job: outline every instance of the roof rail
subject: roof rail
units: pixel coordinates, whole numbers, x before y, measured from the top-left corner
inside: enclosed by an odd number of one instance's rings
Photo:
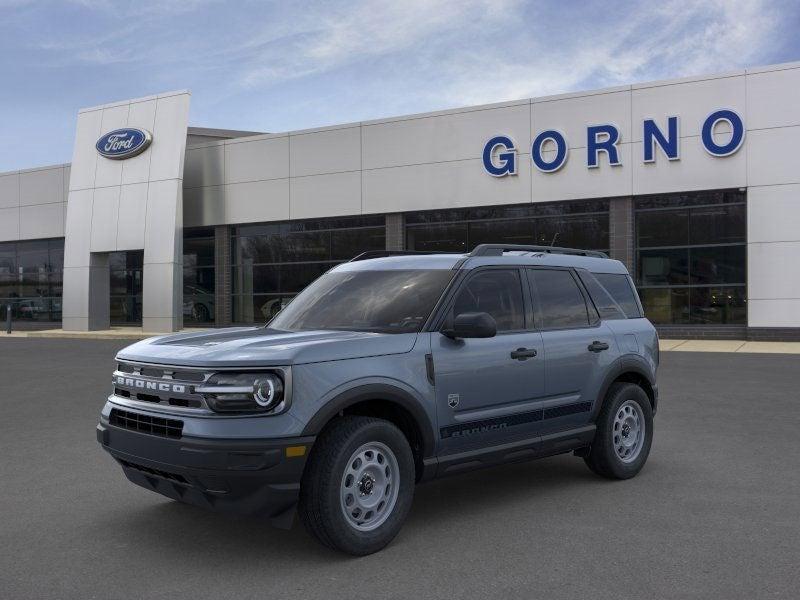
[[[516,251],[521,252],[544,253],[573,255],[602,258],[608,258],[608,255],[602,252],[561,247],[533,245],[497,244],[480,244],[473,249],[469,256],[473,257],[478,256],[502,256],[504,252],[511,252]]]
[[[443,252],[431,251],[396,250],[375,250],[373,251],[366,251],[357,255],[348,262],[352,262],[364,260],[394,256],[413,255],[422,255],[443,254]]]

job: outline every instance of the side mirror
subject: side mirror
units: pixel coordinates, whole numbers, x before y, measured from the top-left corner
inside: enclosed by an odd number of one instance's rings
[[[487,313],[483,312],[470,312],[457,315],[454,320],[453,326],[442,330],[442,334],[452,339],[459,338],[490,338],[495,336],[497,330],[496,323],[493,317]]]

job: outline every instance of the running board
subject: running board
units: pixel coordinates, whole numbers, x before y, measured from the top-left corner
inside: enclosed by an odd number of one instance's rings
[[[523,461],[570,452],[590,445],[594,438],[596,427],[593,423],[582,427],[493,446],[425,459],[423,480],[431,479],[501,464]]]

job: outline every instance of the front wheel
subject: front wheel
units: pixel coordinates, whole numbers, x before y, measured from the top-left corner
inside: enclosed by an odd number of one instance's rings
[[[314,447],[301,483],[299,514],[309,532],[328,547],[353,555],[371,554],[385,547],[397,534],[406,518],[412,502],[415,477],[413,456],[409,444],[402,432],[390,422],[377,418],[358,416],[345,416],[335,421],[321,434]]]
[[[610,388],[597,420],[597,431],[588,455],[584,459],[588,467],[597,474],[611,479],[627,479],[636,475],[643,467],[648,457],[653,437],[653,422],[652,409],[648,396],[641,387],[633,383],[616,383]]]

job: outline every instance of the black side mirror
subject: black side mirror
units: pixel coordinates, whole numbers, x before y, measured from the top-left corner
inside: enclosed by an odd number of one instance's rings
[[[487,313],[483,312],[469,312],[457,315],[454,320],[452,327],[446,328],[441,331],[442,334],[452,339],[459,338],[490,338],[495,336],[497,330],[496,323],[493,317]]]

